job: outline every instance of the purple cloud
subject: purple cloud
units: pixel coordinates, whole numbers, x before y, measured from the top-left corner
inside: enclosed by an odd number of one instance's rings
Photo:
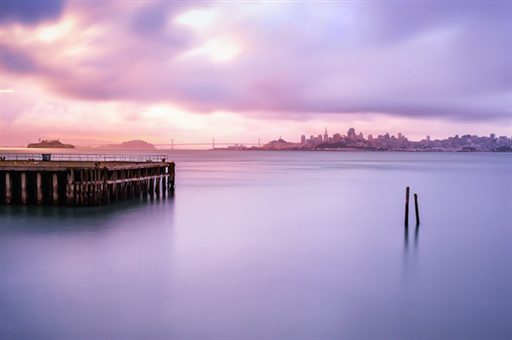
[[[378,2],[374,3],[317,3],[193,4],[171,3],[123,4],[69,3],[61,17],[75,15],[81,18],[79,25],[63,43],[46,46],[56,56],[79,44],[87,46],[83,55],[71,55],[68,63],[58,62],[35,53],[40,46],[27,44],[4,48],[3,72],[22,73],[37,77],[55,91],[70,97],[91,100],[121,100],[144,103],[167,102],[198,112],[225,110],[240,112],[268,111],[280,116],[300,117],[300,113],[330,113],[334,114],[376,112],[413,117],[446,117],[450,119],[492,119],[509,115],[510,40],[508,3],[425,2],[411,3]],[[216,19],[210,26],[197,28],[177,23],[176,19],[191,10],[215,11]],[[100,26],[105,32],[84,43],[80,33],[92,30]],[[224,63],[214,60],[225,58],[233,50],[236,55]]]
[[[2,24],[14,22],[19,22],[26,25],[35,25],[42,22],[56,20],[61,16],[64,6],[64,1],[60,1],[56,0],[36,2],[37,1],[21,1],[9,0],[7,1],[1,1],[0,14],[0,21]]]

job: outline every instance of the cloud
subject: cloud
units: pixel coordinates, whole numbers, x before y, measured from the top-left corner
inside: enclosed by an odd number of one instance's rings
[[[24,74],[31,75],[38,73],[40,70],[40,68],[37,61],[32,58],[29,53],[20,50],[14,47],[7,45],[2,45],[2,67],[14,73]]]
[[[17,22],[26,25],[35,25],[47,21],[57,20],[62,14],[64,7],[64,1],[53,0],[51,1],[43,1],[39,2],[33,1],[1,1],[0,20],[3,24]]]
[[[11,25],[4,28],[4,73],[31,76],[56,94],[77,100],[129,102],[147,106],[161,103],[178,107],[189,112],[208,113],[223,111],[278,117],[308,120],[312,114],[382,113],[406,117],[442,117],[453,120],[484,120],[504,117],[509,114],[510,39],[508,3],[434,2],[316,3],[67,3],[60,22],[72,17],[74,21],[67,34],[56,36],[51,41],[33,39],[36,28],[22,31]]]

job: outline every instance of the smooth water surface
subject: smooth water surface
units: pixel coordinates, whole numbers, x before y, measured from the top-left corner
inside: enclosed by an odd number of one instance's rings
[[[240,151],[173,151],[169,156],[177,162],[177,185],[174,197],[134,200],[97,207],[0,206],[1,248],[1,338],[511,338],[511,154],[462,153],[285,152]],[[404,229],[405,186],[419,196],[421,227],[415,228],[413,204],[408,231]]]

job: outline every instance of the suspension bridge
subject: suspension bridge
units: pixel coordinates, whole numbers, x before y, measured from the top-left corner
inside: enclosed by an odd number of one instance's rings
[[[162,148],[179,149],[185,149],[189,147],[199,147],[203,146],[207,147],[211,147],[211,149],[220,148],[229,146],[250,147],[255,146],[259,147],[263,145],[259,138],[257,141],[241,142],[228,142],[216,140],[213,137],[211,141],[192,142],[185,142],[177,140],[171,139],[171,143],[152,144],[156,147]]]

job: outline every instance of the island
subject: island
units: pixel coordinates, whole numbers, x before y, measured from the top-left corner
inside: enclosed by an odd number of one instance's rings
[[[129,141],[123,142],[120,144],[112,144],[102,145],[101,148],[116,149],[139,149],[152,150],[156,150],[156,148],[151,144],[145,141],[141,140],[133,140]]]
[[[43,140],[38,143],[29,143],[27,147],[28,148],[75,148],[75,146],[70,144],[64,144],[58,140]]]

